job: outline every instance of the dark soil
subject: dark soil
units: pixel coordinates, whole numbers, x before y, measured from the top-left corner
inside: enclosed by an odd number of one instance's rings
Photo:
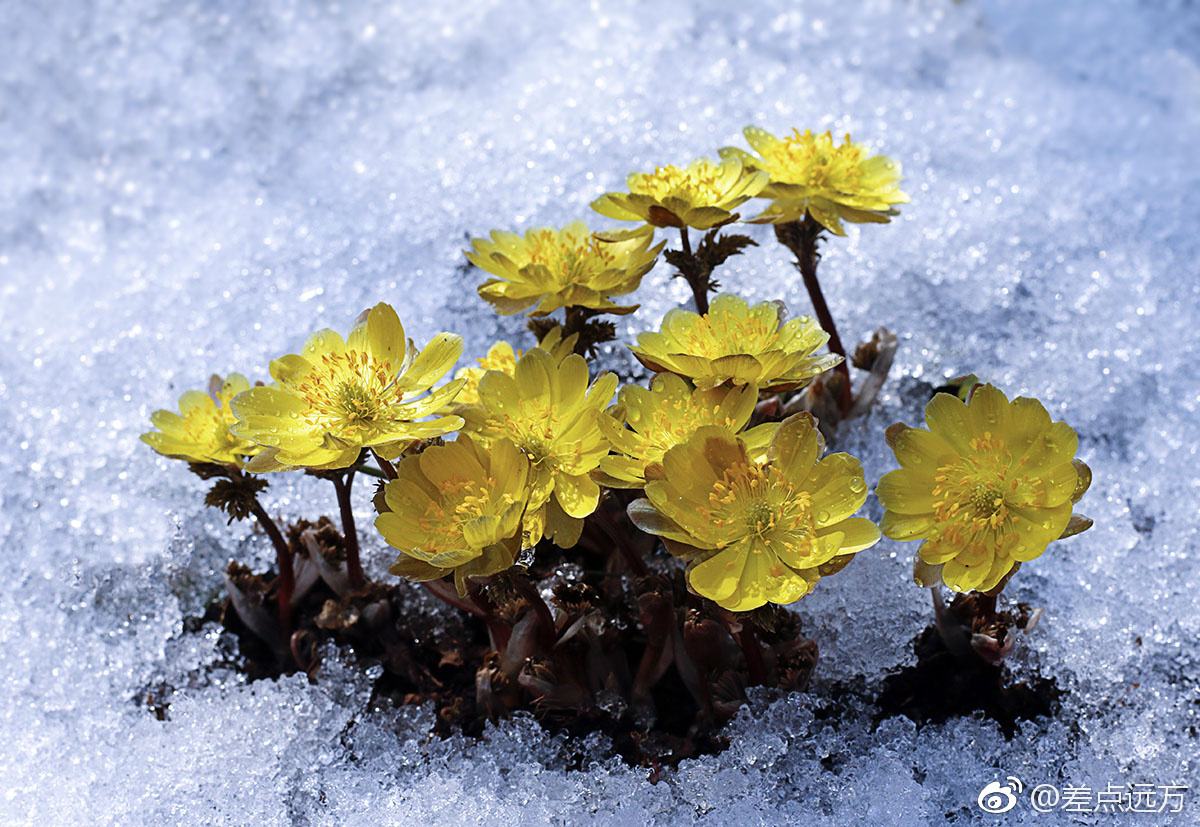
[[[319,654],[329,641],[351,650],[362,667],[383,666],[371,698],[376,705],[432,704],[438,734],[481,735],[486,722],[518,710],[530,710],[549,731],[583,737],[600,731],[610,739],[615,753],[632,765],[651,768],[650,777],[686,758],[720,752],[729,744],[720,731],[746,701],[746,688],[758,684],[784,691],[805,690],[817,658],[816,645],[802,637],[796,614],[776,606],[734,616],[688,594],[677,567],[648,548],[636,550],[651,568],[635,574],[611,550],[607,533],[589,530],[578,548],[566,554],[549,545],[539,549],[526,573],[495,576],[476,597],[494,609],[500,632],[478,617],[453,609],[431,612],[428,601],[408,582],[372,583],[359,592],[339,595],[319,578],[294,608],[295,632],[285,646],[250,629],[228,598],[214,603],[193,628],[220,621],[236,641],[237,654],[224,664],[256,680],[302,671],[320,681]],[[1020,721],[1056,714],[1062,692],[1051,678],[1015,683],[1005,667],[950,651],[932,625],[913,640],[918,663],[892,672],[877,686],[831,687],[817,703],[817,716],[835,722],[853,714],[847,696],[875,702],[878,720],[902,714],[920,725],[979,714],[995,721],[1010,738]],[[959,599],[944,616],[1002,641],[1028,619],[1022,611],[990,614],[970,599]],[[521,633],[522,620],[535,610],[512,577],[524,577],[553,606],[556,618],[552,641]],[[230,580],[271,607],[273,577],[233,566]],[[287,534],[298,555],[303,554],[300,532],[317,529],[335,555],[337,536],[324,521],[294,525]],[[138,699],[162,720],[169,715],[170,686],[154,686]]]
[[[481,734],[486,721],[523,709],[532,712],[549,731],[581,736],[601,732],[610,738],[615,752],[631,764],[658,770],[690,757],[718,752],[728,745],[719,732],[745,701],[747,687],[756,683],[788,690],[804,689],[816,660],[816,646],[802,637],[797,616],[776,606],[734,616],[687,592],[678,566],[648,548],[635,550],[651,568],[633,573],[622,555],[611,554],[611,533],[590,522],[579,546],[567,555],[546,543],[525,572],[493,576],[474,598],[493,609],[495,620],[488,622],[458,610],[431,613],[408,582],[373,583],[357,593],[338,595],[320,579],[294,608],[294,631],[286,648],[249,627],[228,598],[215,609],[218,619],[237,639],[242,671],[254,680],[302,670],[320,680],[319,654],[328,640],[351,649],[364,668],[378,663],[384,670],[374,686],[373,701],[379,704],[433,704],[438,734]],[[548,599],[555,611],[555,626],[550,641],[520,631],[534,608],[518,577]],[[271,606],[273,578],[233,566],[230,576],[243,592]],[[304,554],[298,535],[306,528],[321,529],[332,547],[336,541],[323,522],[293,526],[288,533],[297,554]]]
[[[1001,664],[993,664],[980,657],[951,653],[935,625],[930,625],[912,641],[918,663],[897,670],[885,677],[876,701],[879,720],[898,715],[907,717],[919,725],[979,714],[996,722],[1009,739],[1015,734],[1019,721],[1051,716],[1058,712],[1063,692],[1053,678],[1036,677],[1026,682],[1014,682],[1010,671]],[[1002,614],[990,618],[990,631],[1001,636],[1015,634],[1015,617]]]

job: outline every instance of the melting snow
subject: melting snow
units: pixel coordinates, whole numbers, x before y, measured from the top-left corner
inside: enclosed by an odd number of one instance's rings
[[[0,556],[0,821],[7,823],[807,823],[994,823],[974,805],[983,784],[1013,774],[1029,784],[1191,784],[1182,825],[1199,813],[1197,515],[1199,234],[1200,14],[1191,1],[1101,2],[640,3],[310,4],[131,3],[8,3],[0,37]],[[447,327],[463,333],[473,354],[499,336],[522,337],[519,320],[497,318],[476,296],[460,250],[469,234],[591,217],[587,202],[637,168],[715,151],[748,123],[847,130],[903,162],[912,203],[891,226],[867,226],[827,245],[822,279],[847,340],[885,323],[902,337],[898,363],[878,411],[843,434],[843,447],[863,456],[870,480],[892,467],[882,427],[917,416],[925,383],[972,370],[1015,392],[1037,395],[1078,429],[1096,481],[1081,507],[1097,525],[1019,572],[1010,594],[1047,610],[1042,625],[1022,643],[1015,668],[1055,677],[1068,691],[1062,712],[1005,740],[993,723],[969,719],[918,729],[902,718],[873,725],[869,695],[885,671],[911,658],[908,642],[930,618],[927,594],[908,583],[912,546],[885,541],[797,607],[823,653],[812,695],[759,699],[730,726],[731,749],[669,771],[657,786],[594,743],[567,745],[521,717],[492,729],[484,741],[430,738],[428,710],[367,711],[365,680],[332,654],[318,686],[297,677],[248,685],[230,666],[230,642],[198,620],[230,557],[266,565],[267,541],[203,509],[198,481],[136,442],[149,414],[217,370],[265,378],[265,364],[321,325],[342,327],[375,300],[395,302],[416,338]],[[721,281],[750,298],[783,298],[803,313],[807,299],[783,251],[758,229],[762,246],[730,264]],[[625,333],[648,326],[687,293],[662,265],[647,278]],[[324,486],[283,478],[268,493],[270,508],[293,517],[333,511]],[[818,714],[830,691],[862,687],[836,721]],[[1053,823],[1022,801],[1006,822]],[[143,701],[148,688],[171,703],[161,722]],[[379,571],[387,555],[374,538],[367,540]],[[1115,824],[1120,814],[1076,817]]]

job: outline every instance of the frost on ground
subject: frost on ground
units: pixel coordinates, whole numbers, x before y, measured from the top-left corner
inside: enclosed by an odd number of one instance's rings
[[[0,555],[0,820],[4,823],[797,823],[993,823],[974,806],[981,785],[1007,775],[1061,785],[1191,784],[1183,825],[1200,813],[1197,499],[1200,494],[1197,337],[1200,183],[1200,10],[1189,0],[1110,3],[977,2],[653,4],[386,5],[132,3],[8,3],[0,34]],[[911,659],[909,643],[930,617],[927,594],[908,583],[912,547],[885,541],[797,607],[824,652],[811,695],[761,699],[732,725],[726,753],[685,763],[655,785],[593,743],[564,743],[521,718],[495,727],[484,741],[429,738],[428,710],[368,711],[366,679],[331,655],[317,686],[298,678],[246,684],[218,627],[198,622],[231,556],[266,566],[268,541],[203,509],[197,480],[136,442],[149,414],[217,371],[265,377],[265,364],[321,325],[340,327],[377,299],[395,303],[418,340],[443,327],[463,332],[472,354],[498,336],[522,337],[519,321],[499,319],[476,297],[460,251],[468,234],[589,217],[588,201],[640,166],[686,159],[737,139],[751,121],[777,131],[796,125],[846,130],[903,161],[913,202],[896,222],[829,243],[821,273],[846,339],[884,323],[902,335],[902,350],[880,410],[841,435],[875,480],[892,465],[881,432],[894,419],[915,422],[927,384],[969,370],[1042,400],[1077,427],[1096,481],[1082,506],[1097,526],[1020,571],[1009,593],[1047,610],[1042,625],[1021,643],[1016,669],[1055,677],[1067,691],[1062,711],[1005,739],[993,723],[967,719],[917,729],[904,718],[874,723],[869,701],[884,672]],[[803,312],[807,299],[785,256],[762,232],[763,245],[727,268],[727,285],[754,299],[781,297]],[[269,490],[269,508],[290,518],[334,510],[324,486],[283,478]],[[626,332],[651,324],[687,292],[661,265],[645,282]],[[1023,802],[1005,819],[1053,824]],[[848,694],[843,715],[822,713],[833,692]],[[1073,818],[1103,824],[1139,817],[1104,813]],[[387,556],[371,537],[377,572]]]

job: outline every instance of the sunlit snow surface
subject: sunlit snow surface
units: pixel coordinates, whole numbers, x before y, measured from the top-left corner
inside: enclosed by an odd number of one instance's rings
[[[1181,825],[1200,819],[1198,518],[1197,313],[1200,249],[1200,10],[1194,3],[894,2],[540,4],[510,1],[481,4],[344,5],[315,10],[302,3],[5,3],[0,24],[0,435],[0,823],[790,823],[794,824],[996,822],[974,806],[980,787],[996,777],[1095,787],[1133,782],[1192,784]],[[909,641],[929,619],[927,594],[908,582],[912,547],[884,541],[798,607],[823,653],[812,695],[760,701],[731,726],[727,753],[685,763],[655,786],[595,744],[565,748],[526,719],[498,726],[485,742],[428,738],[429,711],[365,712],[366,684],[331,656],[319,686],[297,678],[248,685],[233,671],[216,627],[194,628],[230,557],[267,564],[266,541],[202,508],[200,482],[136,441],[150,413],[219,371],[265,378],[265,364],[323,325],[342,327],[373,301],[393,301],[418,340],[446,327],[464,334],[471,355],[498,336],[523,337],[520,321],[496,317],[476,296],[461,251],[467,235],[589,217],[588,201],[640,166],[688,159],[737,140],[742,125],[845,129],[903,162],[911,201],[897,221],[830,242],[821,273],[846,339],[887,323],[903,342],[881,409],[843,434],[841,447],[863,456],[870,480],[892,467],[882,428],[918,416],[924,383],[972,370],[1013,392],[1037,395],[1077,428],[1096,481],[1081,508],[1097,526],[1024,568],[1008,591],[1047,610],[1043,623],[1021,646],[1015,668],[1055,677],[1069,691],[1061,714],[1005,740],[992,723],[969,719],[917,730],[904,718],[874,726],[862,699],[838,726],[813,714],[836,681],[872,694],[885,670],[910,661]],[[783,251],[757,230],[762,246],[732,263],[721,280],[744,295],[808,305]],[[270,509],[293,517],[332,511],[326,486],[281,477],[267,494]],[[647,278],[625,333],[644,328],[687,294],[662,265]],[[148,687],[167,696],[169,719],[160,722],[141,701]],[[1023,803],[1004,818],[1053,824]],[[592,767],[569,771],[564,755],[596,755]],[[377,572],[386,555],[370,537]],[[1078,817],[1116,824],[1119,814]]]

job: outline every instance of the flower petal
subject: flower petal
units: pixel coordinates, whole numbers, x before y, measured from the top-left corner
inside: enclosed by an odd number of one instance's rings
[[[882,533],[892,539],[903,541],[918,539],[926,537],[933,524],[933,514],[917,514],[913,515],[897,513],[889,510],[885,512],[880,525]]]
[[[818,530],[817,535],[821,536],[836,532],[843,534],[838,554],[853,554],[871,547],[877,544],[881,537],[880,528],[867,518],[850,518]]]
[[[797,483],[803,480],[810,474],[817,459],[824,449],[824,440],[817,429],[815,417],[808,413],[801,413],[789,417],[782,422],[777,430],[768,450],[768,458],[779,467],[790,480]]]
[[[906,468],[902,468],[885,474],[876,487],[876,495],[887,511],[909,515],[922,515],[932,513],[934,506],[934,499],[929,479]]]
[[[667,517],[653,505],[649,499],[641,498],[631,502],[627,509],[628,515],[633,523],[641,530],[654,535],[675,540],[682,543],[690,544],[694,543],[694,539],[674,521]]]
[[[943,439],[961,454],[970,454],[973,435],[967,409],[963,402],[955,396],[944,393],[937,393],[925,408],[925,418],[930,431]]]
[[[554,495],[563,510],[568,516],[580,518],[588,516],[594,512],[598,504],[600,492],[599,487],[588,475],[584,474],[573,476],[565,474],[558,474],[555,481]]]
[[[718,552],[690,569],[687,574],[688,584],[699,594],[719,603],[727,599],[737,591],[746,565],[750,547],[749,542],[744,542]]]
[[[805,483],[811,493],[817,527],[825,527],[841,521],[853,515],[866,502],[867,490],[860,461],[846,453],[834,453],[819,461]]]
[[[997,388],[989,384],[976,386],[971,396],[968,410],[973,432],[979,434],[991,433],[998,434],[1008,429],[1010,424],[1009,403],[1004,394]]]
[[[439,333],[422,349],[399,380],[404,387],[424,390],[430,387],[450,371],[461,355],[463,347],[462,338],[455,334]]]

